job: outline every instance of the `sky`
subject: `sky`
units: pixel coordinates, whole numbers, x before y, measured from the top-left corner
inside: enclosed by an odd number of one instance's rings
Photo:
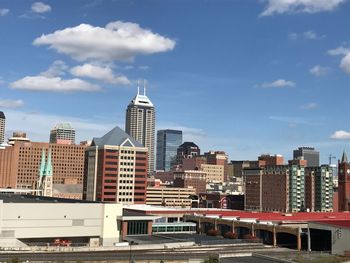
[[[320,153],[321,163],[327,163],[330,154],[339,159],[344,149],[349,152],[350,128],[349,115],[350,85],[350,0],[141,0],[92,0],[58,1],[0,0],[0,110],[6,114],[6,136],[18,130],[27,132],[27,137],[33,141],[48,141],[50,129],[58,122],[70,122],[76,131],[78,141],[100,137],[116,125],[124,128],[126,107],[137,92],[137,82],[145,80],[148,96],[156,107],[156,129],[182,129],[185,141],[194,141],[203,150],[225,150],[231,160],[256,159],[261,154],[282,154],[286,160],[291,159],[293,150],[301,146],[315,147]]]

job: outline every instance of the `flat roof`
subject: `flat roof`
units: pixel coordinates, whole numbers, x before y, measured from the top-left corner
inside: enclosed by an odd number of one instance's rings
[[[0,193],[0,200],[2,200],[4,204],[5,203],[103,203],[101,202],[89,201],[83,200],[71,199],[61,198],[51,197],[41,196],[26,194],[3,193]]]
[[[230,219],[238,218],[242,220],[248,220],[265,221],[272,222],[270,221],[297,222],[312,222],[323,221],[350,220],[350,212],[304,212],[292,213],[270,212],[253,212],[237,210],[222,209],[202,208],[192,208],[188,209],[146,205],[130,205],[123,207],[134,211],[141,211],[146,214],[164,215],[169,214],[205,215],[209,217],[218,217]]]
[[[350,219],[348,220],[332,220],[316,221],[312,223],[316,223],[324,225],[328,225],[337,227],[341,227],[350,228]]]

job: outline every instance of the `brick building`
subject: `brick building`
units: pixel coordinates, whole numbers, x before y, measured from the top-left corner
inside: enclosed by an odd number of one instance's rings
[[[338,164],[338,210],[339,212],[344,211],[350,211],[350,164],[347,157],[346,153],[344,152],[341,160]]]
[[[94,138],[90,147],[86,148],[83,198],[88,200],[114,202],[129,204],[141,204],[146,202],[147,173],[148,153],[147,148],[127,134],[118,127],[116,127],[100,138]]]
[[[185,188],[192,187],[196,189],[196,193],[197,195],[202,192],[206,192],[206,173],[202,171],[194,170],[186,170],[184,171],[178,171],[174,172],[174,184],[173,182],[174,187],[180,187]]]
[[[63,145],[40,142],[35,142],[15,140],[12,146],[5,147],[4,149],[0,149],[0,188],[23,188],[32,189],[36,184],[38,177],[41,158],[43,149],[47,152],[50,148],[52,153],[53,179],[53,184],[64,184],[65,180],[72,179],[76,180],[76,184],[83,184],[84,166],[84,158],[85,146],[75,145]]]

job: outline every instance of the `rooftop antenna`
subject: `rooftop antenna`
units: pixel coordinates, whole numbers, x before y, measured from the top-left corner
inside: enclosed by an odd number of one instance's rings
[[[139,95],[139,90],[140,86],[139,88],[140,82],[138,79],[137,84],[137,95]]]
[[[146,80],[144,79],[143,83],[144,81],[144,96],[146,96]]]

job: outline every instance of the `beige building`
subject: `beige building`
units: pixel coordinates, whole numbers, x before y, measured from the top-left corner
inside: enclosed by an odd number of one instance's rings
[[[201,170],[206,173],[206,180],[207,182],[216,183],[222,183],[224,182],[225,166],[223,165],[205,164],[201,164]]]
[[[9,146],[4,149],[0,149],[0,188],[23,188],[30,189],[35,187],[38,177],[42,152],[43,148],[47,151],[50,147],[52,154],[53,178],[53,184],[64,184],[65,180],[72,179],[76,180],[76,184],[83,184],[84,166],[84,158],[85,146],[75,145],[65,145],[37,142],[15,141],[14,142],[13,146]]]
[[[191,208],[191,201],[190,196],[196,194],[196,190],[192,187],[185,188],[173,187],[147,187],[147,191],[146,204],[149,205],[167,206],[174,207]]]

